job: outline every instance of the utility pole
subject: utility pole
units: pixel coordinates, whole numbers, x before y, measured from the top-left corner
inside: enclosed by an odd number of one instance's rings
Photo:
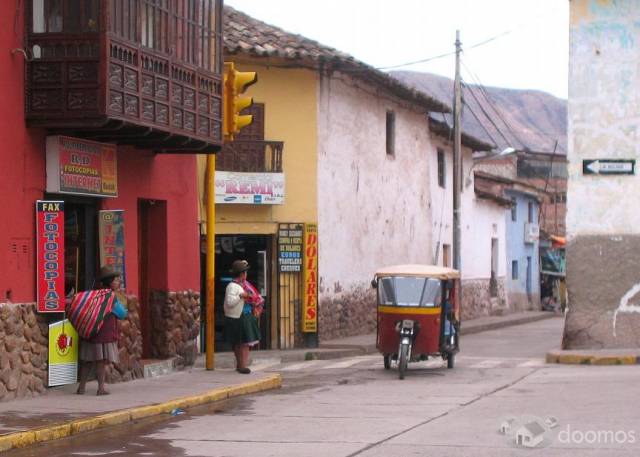
[[[462,180],[461,134],[461,101],[460,54],[461,50],[460,31],[456,30],[456,51],[454,89],[454,126],[453,171],[453,269],[461,270],[461,210],[460,199]]]

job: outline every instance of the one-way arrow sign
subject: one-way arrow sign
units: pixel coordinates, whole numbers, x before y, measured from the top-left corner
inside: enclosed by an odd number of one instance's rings
[[[596,159],[594,160],[583,160],[583,175],[590,175],[597,174],[602,175],[635,175],[635,160],[615,159]]]

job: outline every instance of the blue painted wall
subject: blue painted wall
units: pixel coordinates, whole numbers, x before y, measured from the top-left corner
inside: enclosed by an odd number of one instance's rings
[[[538,224],[538,217],[539,205],[535,198],[513,190],[506,191],[507,197],[515,200],[516,221],[512,221],[512,211],[506,211],[506,235],[507,279],[506,283],[510,306],[516,309],[527,309],[527,257],[531,259],[530,285],[531,289],[531,300],[534,305],[539,304],[539,246],[538,241],[531,243],[525,243],[525,224],[529,222],[529,203],[532,203],[532,209],[533,215],[532,222]],[[517,261],[518,277],[513,280],[512,273],[512,261]]]

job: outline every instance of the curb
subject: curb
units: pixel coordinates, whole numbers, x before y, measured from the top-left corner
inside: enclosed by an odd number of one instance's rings
[[[58,439],[136,420],[153,416],[169,413],[175,408],[186,409],[196,406],[249,394],[280,388],[282,384],[282,379],[280,375],[276,374],[260,380],[212,390],[201,394],[179,398],[162,403],[126,409],[78,419],[31,430],[12,433],[0,436],[0,452],[12,449],[26,447],[35,444]]]
[[[617,354],[613,353],[601,354],[585,352],[551,351],[546,354],[546,363],[581,365],[636,365],[640,364],[640,355],[632,354]]]
[[[550,312],[533,316],[524,316],[521,318],[494,322],[483,324],[479,324],[469,327],[465,327],[463,322],[460,331],[460,335],[467,335],[513,326],[526,324],[552,318],[557,317],[556,314]]]

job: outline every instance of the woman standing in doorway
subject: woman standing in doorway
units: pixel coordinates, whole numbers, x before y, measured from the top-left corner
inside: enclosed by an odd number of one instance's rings
[[[119,333],[117,320],[125,319],[127,315],[127,309],[116,297],[111,312],[104,318],[104,322],[98,333],[91,340],[81,340],[79,357],[81,362],[80,373],[80,381],[77,393],[84,394],[91,365],[95,362],[98,384],[97,395],[106,395],[110,393],[105,389],[106,367],[109,362],[118,363],[118,345]],[[122,285],[119,274],[110,267],[106,266],[101,268],[99,278],[102,288],[110,289],[114,292],[118,291]]]
[[[248,261],[242,260],[235,260],[232,265],[231,272],[234,278],[227,286],[225,294],[224,308],[225,316],[225,331],[227,340],[232,346],[236,359],[238,373],[248,374],[252,371],[248,368],[249,360],[249,348],[259,343],[260,333],[256,318],[253,314],[250,302],[254,299],[253,295],[245,289],[244,285],[249,267]]]

